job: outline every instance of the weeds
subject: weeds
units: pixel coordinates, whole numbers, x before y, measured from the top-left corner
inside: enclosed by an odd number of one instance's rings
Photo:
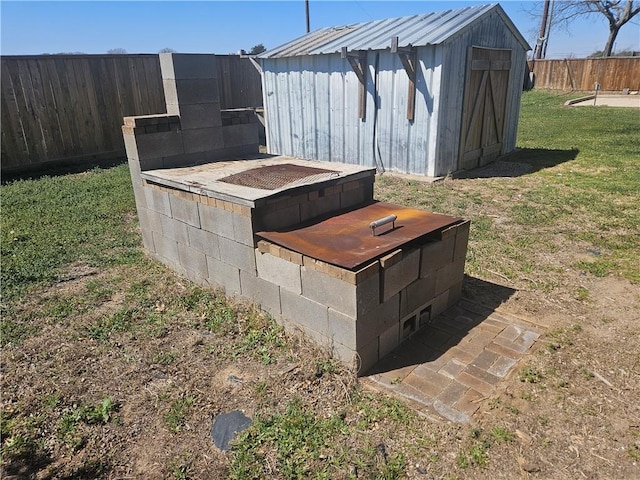
[[[522,369],[519,374],[519,381],[526,383],[539,383],[543,378],[543,374],[539,370],[531,366],[529,366]]]
[[[171,405],[168,412],[164,416],[165,423],[171,432],[178,433],[185,424],[188,413],[195,400],[194,396],[187,396],[175,400]]]

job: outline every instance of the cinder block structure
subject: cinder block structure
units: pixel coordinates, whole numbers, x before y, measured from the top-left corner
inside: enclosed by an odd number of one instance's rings
[[[125,118],[123,129],[142,234],[145,247],[154,257],[197,283],[223,288],[227,294],[239,295],[258,304],[288,329],[300,330],[342,361],[364,372],[404,340],[460,298],[469,230],[469,221],[373,201],[374,169],[360,166],[314,162],[289,157],[257,155],[257,127],[251,110],[219,111],[214,55],[162,54],[161,61],[168,114]],[[388,211],[396,220],[377,232],[369,224]]]

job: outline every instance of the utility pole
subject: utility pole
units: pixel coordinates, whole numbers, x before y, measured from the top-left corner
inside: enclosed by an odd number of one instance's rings
[[[306,32],[309,33],[310,31],[310,25],[309,6],[309,0],[305,0],[306,14]]]
[[[542,53],[542,59],[546,58],[548,43],[550,37],[550,33],[553,21],[553,17],[554,7],[555,0],[551,0],[550,5],[550,11],[548,15],[548,19],[544,42],[544,47]]]
[[[549,0],[545,0],[544,3],[543,12],[539,36],[536,47],[535,59],[539,59],[543,58],[543,47],[546,42],[547,24],[549,8]]]

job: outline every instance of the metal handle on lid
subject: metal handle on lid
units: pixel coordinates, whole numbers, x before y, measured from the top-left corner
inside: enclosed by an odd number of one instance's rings
[[[389,223],[392,223],[392,229],[396,228],[395,227],[395,222],[397,218],[396,214],[392,214],[374,221],[370,223],[369,227],[372,229],[373,236],[375,236],[376,235],[375,230],[376,228],[380,227]]]

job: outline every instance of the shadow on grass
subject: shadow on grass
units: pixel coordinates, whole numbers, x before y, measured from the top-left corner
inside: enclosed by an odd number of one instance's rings
[[[28,169],[12,172],[2,172],[1,181],[2,185],[18,180],[36,180],[43,177],[50,177],[61,176],[86,172],[95,169],[105,169],[117,166],[127,162],[127,157],[119,157],[115,158],[94,159],[80,162],[69,160],[47,163]]]
[[[570,150],[536,149],[522,148],[503,156],[491,163],[481,167],[470,170],[457,172],[453,174],[454,178],[466,179],[479,178],[506,177],[512,178],[536,172],[543,169],[553,167],[562,163],[573,160],[577,157],[579,150],[575,149]]]
[[[514,289],[465,275],[463,283],[463,298],[460,302],[430,321],[371,369],[365,375],[381,374],[406,367],[410,367],[435,361],[450,349],[461,343],[471,330],[491,318],[496,319],[495,310],[515,293]],[[509,321],[500,316],[501,323]]]

